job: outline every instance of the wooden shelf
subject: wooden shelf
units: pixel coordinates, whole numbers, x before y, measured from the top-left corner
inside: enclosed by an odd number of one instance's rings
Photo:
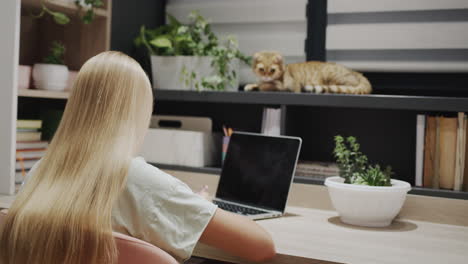
[[[425,111],[460,112],[468,112],[468,98],[421,96],[387,95],[352,95],[330,94],[289,93],[283,92],[214,92],[208,91],[200,92],[192,91],[160,90],[156,89],[154,92],[156,101],[193,102],[226,103],[252,104],[275,105],[308,106],[351,108],[376,109],[408,110]]]
[[[468,200],[468,192],[454,191],[449,190],[435,189],[417,187],[413,187],[409,194],[421,195],[437,197],[447,198]],[[161,169],[192,172],[218,175],[219,176],[221,172],[221,168],[207,167],[195,167],[175,165],[162,164],[154,163],[149,163]],[[324,179],[316,179],[308,177],[296,176],[295,175],[294,180],[295,183],[311,184],[320,185],[324,185]]]
[[[74,16],[78,14],[79,8],[75,5],[74,1],[56,0],[46,0],[45,3],[46,6],[53,11],[56,11],[64,13],[68,15]],[[41,0],[21,0],[22,7],[33,10],[39,9],[41,6]],[[94,8],[94,12],[97,17],[108,17],[108,11],[102,8]]]
[[[33,97],[38,98],[59,99],[66,99],[70,96],[68,92],[50,91],[45,90],[27,89],[18,89],[18,96],[21,97]]]

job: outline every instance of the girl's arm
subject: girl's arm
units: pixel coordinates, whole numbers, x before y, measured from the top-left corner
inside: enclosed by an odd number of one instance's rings
[[[253,221],[243,216],[231,213],[218,208],[202,235],[200,241],[205,244],[221,249],[229,253],[243,258],[250,261],[259,262],[273,258],[276,253],[275,247],[272,239],[269,233]]]

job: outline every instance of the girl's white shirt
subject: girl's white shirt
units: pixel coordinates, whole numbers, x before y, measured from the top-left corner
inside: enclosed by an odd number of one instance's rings
[[[113,230],[148,242],[164,250],[181,262],[190,257],[200,237],[216,211],[217,206],[192,191],[185,183],[149,164],[141,157],[137,157],[132,160],[129,169],[126,186],[120,195],[113,208],[112,215]],[[32,175],[39,162],[38,161],[26,176],[25,183]]]

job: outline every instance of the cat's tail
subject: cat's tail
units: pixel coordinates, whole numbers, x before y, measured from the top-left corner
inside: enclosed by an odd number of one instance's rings
[[[359,83],[355,88],[357,92],[355,93],[360,94],[370,94],[372,91],[372,87],[370,83],[366,77],[360,73],[359,72],[355,72],[355,73],[359,80]]]
[[[324,92],[334,93],[351,94],[370,94],[372,91],[372,87],[370,83],[366,77],[364,77],[361,73],[355,72],[356,76],[359,81],[358,85],[353,86],[349,85],[330,85],[320,87],[322,88]]]

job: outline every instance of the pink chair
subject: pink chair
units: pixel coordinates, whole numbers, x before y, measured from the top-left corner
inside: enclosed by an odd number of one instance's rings
[[[138,239],[129,236],[114,232],[113,234],[115,239],[119,254],[118,259],[118,264],[136,264],[134,263],[143,264],[178,264],[178,262],[171,256],[167,253],[161,249],[153,245]],[[0,210],[0,225],[1,225],[8,210]]]

